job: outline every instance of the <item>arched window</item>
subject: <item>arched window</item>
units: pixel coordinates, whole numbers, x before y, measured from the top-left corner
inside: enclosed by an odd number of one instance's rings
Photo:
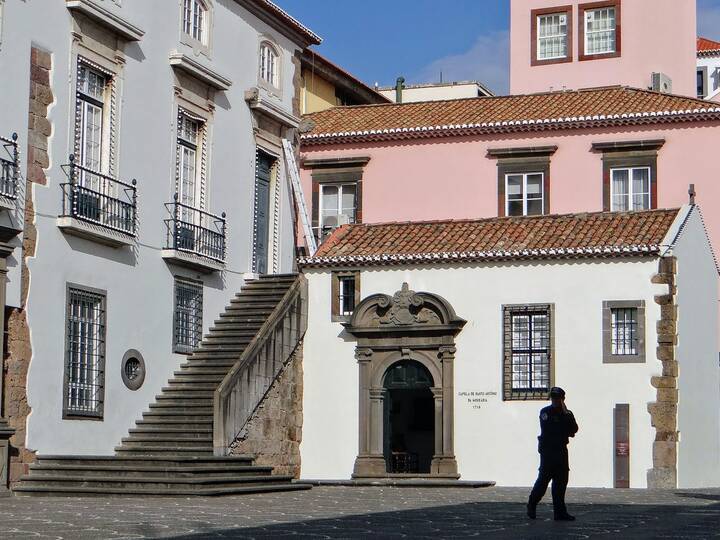
[[[261,43],[260,50],[260,79],[275,88],[279,88],[279,56],[275,48],[268,41]]]
[[[208,5],[202,0],[183,0],[183,32],[204,45],[207,45],[208,29]]]

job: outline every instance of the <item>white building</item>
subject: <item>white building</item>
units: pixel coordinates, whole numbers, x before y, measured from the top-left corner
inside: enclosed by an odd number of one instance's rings
[[[720,99],[720,42],[701,37],[697,37],[697,97],[710,100],[717,101]]]
[[[432,101],[490,96],[494,94],[481,83],[476,81],[460,81],[456,82],[413,84],[407,84],[402,83],[402,103],[426,101]],[[381,87],[377,89],[379,93],[393,101],[397,101],[396,87]]]
[[[720,373],[717,360],[717,268],[698,207],[686,205],[683,209],[430,222],[346,225],[336,230],[313,257],[301,260],[309,288],[308,330],[304,342],[304,416],[301,477],[312,479],[377,478],[396,473],[414,473],[422,476],[497,481],[498,485],[519,486],[531,484],[537,472],[538,411],[547,404],[548,388],[557,384],[567,391],[567,404],[579,421],[580,431],[570,444],[571,485],[597,487],[696,487],[720,485]]]
[[[109,454],[249,275],[291,273],[294,263],[294,211],[283,156],[282,139],[293,141],[298,121],[299,51],[320,41],[317,36],[268,0],[50,0],[23,2],[0,0],[0,70],[4,77],[0,94],[0,135],[8,138],[16,131],[20,159],[11,160],[15,147],[4,140],[2,189],[17,176],[17,192],[3,198],[0,224],[9,246],[6,302],[10,346],[3,415],[14,429],[18,475],[28,452],[43,454]],[[120,370],[144,368],[144,384],[135,391],[124,384]]]

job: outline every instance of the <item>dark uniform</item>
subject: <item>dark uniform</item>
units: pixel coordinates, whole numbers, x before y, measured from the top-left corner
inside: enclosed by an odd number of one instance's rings
[[[534,518],[535,508],[544,495],[551,480],[552,480],[552,494],[555,519],[562,519],[568,516],[565,500],[565,494],[568,481],[569,467],[567,445],[569,441],[569,437],[573,437],[578,431],[578,426],[572,412],[551,405],[544,408],[540,411],[540,423],[541,433],[538,438],[539,442],[540,464],[538,477],[530,494],[528,504],[528,514]]]

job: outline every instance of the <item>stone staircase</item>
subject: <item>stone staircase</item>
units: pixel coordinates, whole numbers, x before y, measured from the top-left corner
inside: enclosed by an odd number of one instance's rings
[[[253,456],[213,456],[214,397],[215,391],[272,314],[278,309],[289,290],[300,278],[296,275],[277,275],[264,277],[247,282],[214,324],[199,346],[178,369],[127,436],[115,450],[115,456],[40,456],[13,491],[17,495],[179,495],[217,495],[305,489],[310,486],[291,483],[292,477],[272,474],[272,467],[255,466]]]

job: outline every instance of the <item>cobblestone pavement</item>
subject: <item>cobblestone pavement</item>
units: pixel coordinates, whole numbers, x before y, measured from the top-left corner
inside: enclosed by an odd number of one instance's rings
[[[212,538],[443,538],[464,537],[541,539],[558,538],[641,538],[720,538],[720,489],[670,492],[635,490],[570,489],[568,495],[569,510],[579,518],[574,523],[552,521],[552,509],[548,503],[538,508],[538,519],[532,522],[525,517],[524,506],[528,490],[524,488],[496,488],[468,489],[446,488],[316,487],[310,491],[217,498],[0,498],[0,538],[104,539],[177,538],[185,540]]]

